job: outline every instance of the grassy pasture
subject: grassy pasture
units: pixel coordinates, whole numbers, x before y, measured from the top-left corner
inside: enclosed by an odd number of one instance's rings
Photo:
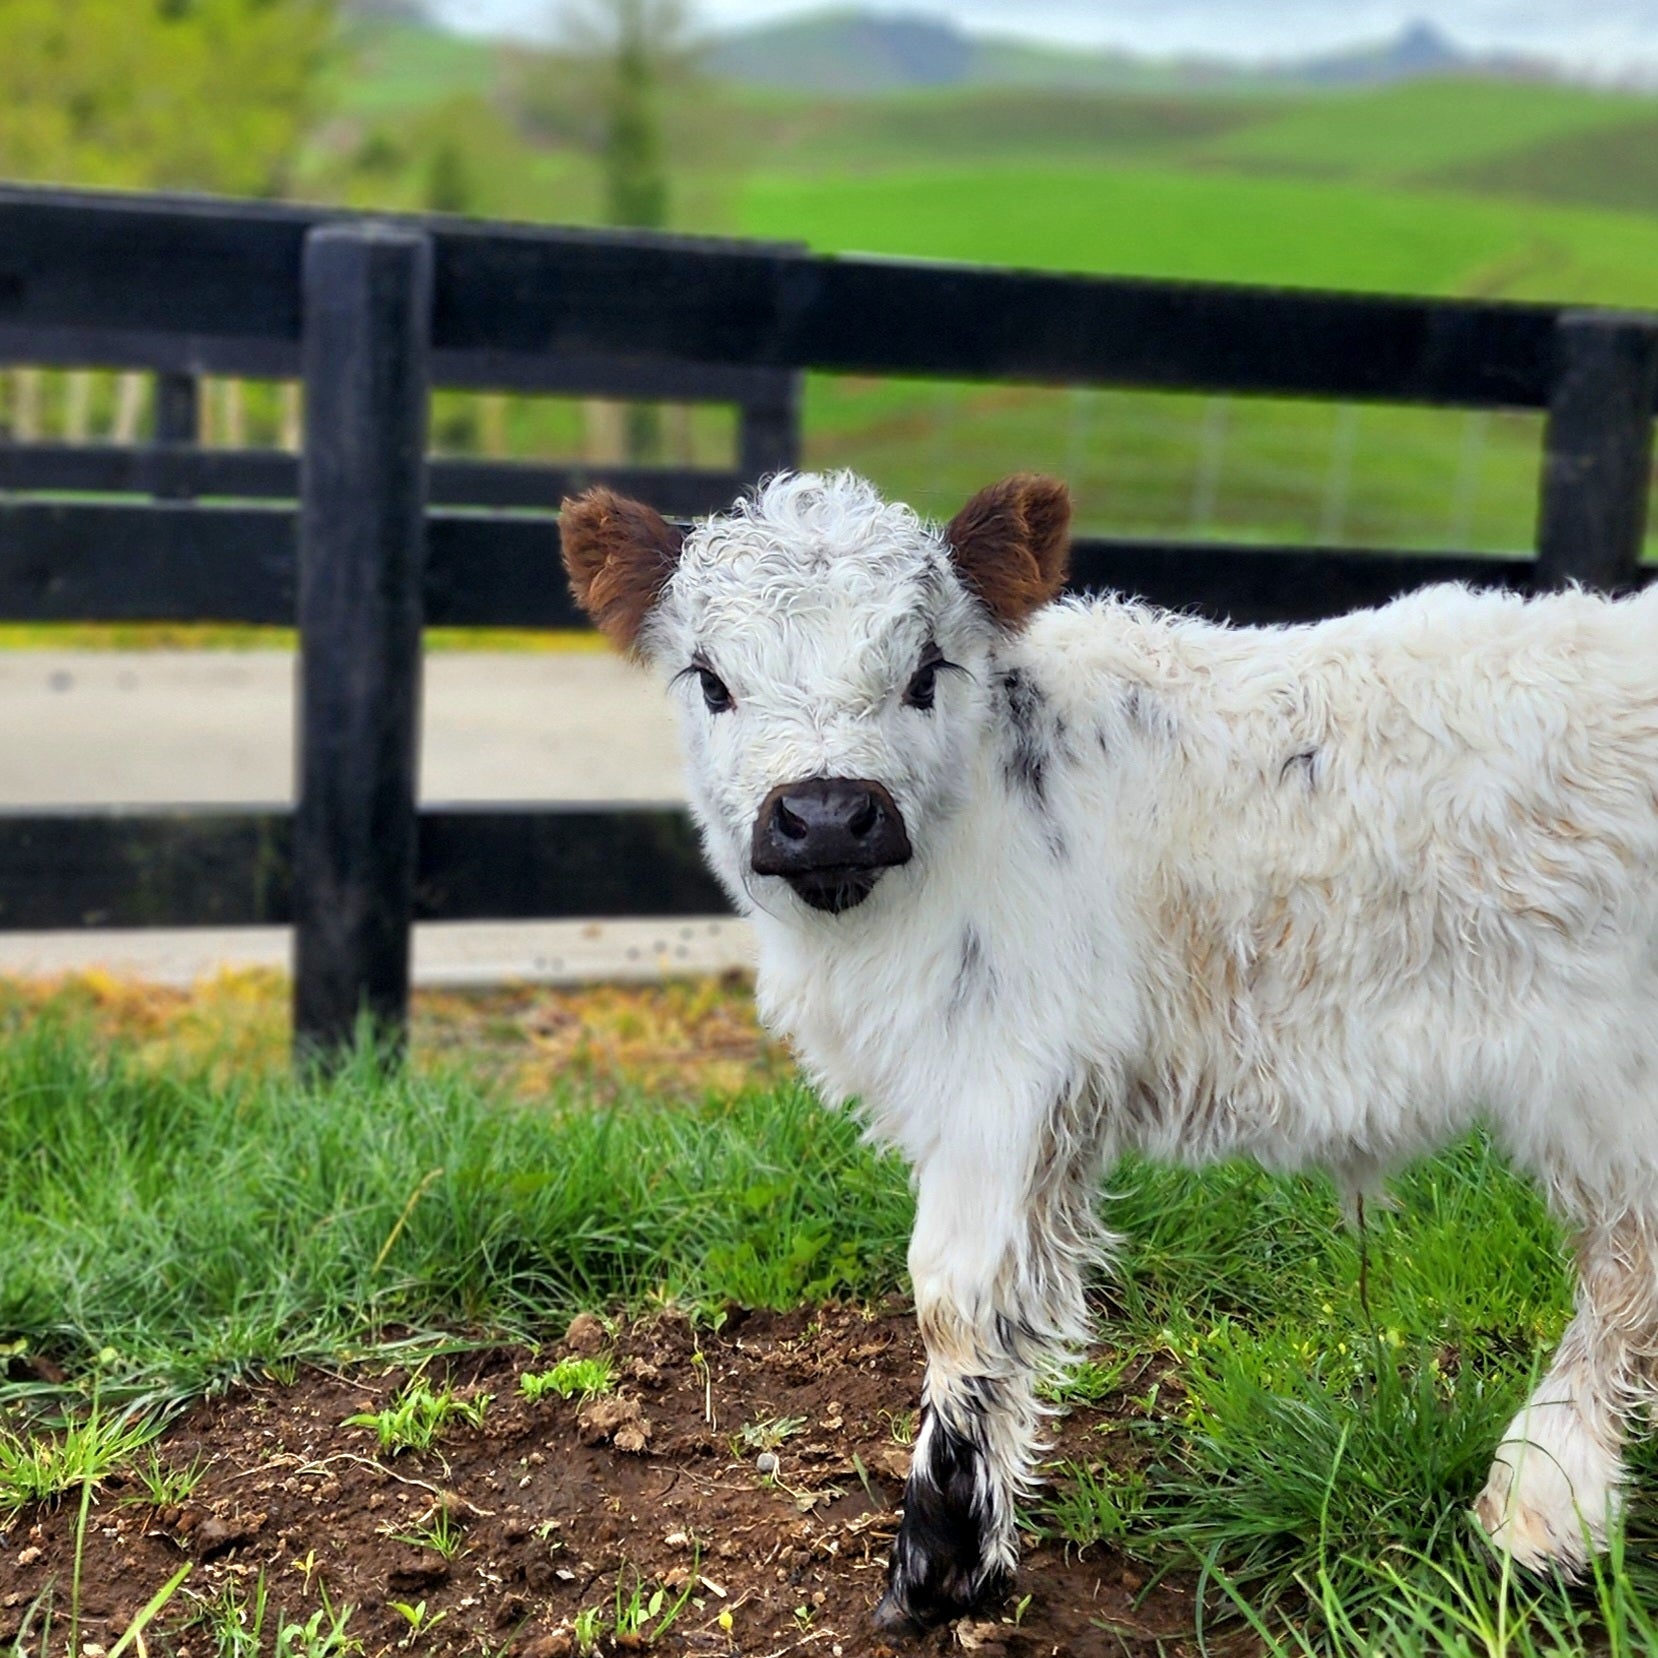
[[[1248,282],[1358,290],[1643,305],[1658,301],[1658,224],[1643,218],[1590,209],[1534,208],[1507,201],[1351,181],[1268,176],[1246,178],[1178,167],[1016,163],[965,167],[897,167],[877,173],[826,178],[775,172],[751,176],[743,188],[740,227],[745,234],[781,238],[801,235],[822,251],[859,251],[1148,277]]]
[[[496,45],[469,37],[399,24],[385,24],[349,32],[331,66],[325,101],[341,116],[353,119],[389,117],[426,110],[434,105],[467,96],[487,97],[495,91],[502,52]]]
[[[1606,134],[1652,117],[1651,99],[1542,84],[1521,87],[1491,80],[1428,79],[1381,88],[1303,99],[1279,113],[1267,111],[1201,147],[1202,161],[1248,169],[1393,182],[1430,177],[1442,170],[1479,164],[1573,136]]]
[[[452,1063],[426,1061],[400,1077],[365,1055],[334,1083],[303,1087],[276,1073],[171,1057],[165,1065],[92,1034],[64,1003],[6,1023],[0,1053],[0,1332],[13,1354],[12,1411],[73,1408],[95,1377],[103,1400],[165,1402],[288,1364],[546,1335],[578,1308],[797,1304],[824,1295],[866,1300],[899,1291],[911,1202],[901,1168],[860,1144],[854,1122],[788,1081],[675,1103],[634,1089],[594,1097],[567,1083],[525,1100]],[[1477,1140],[1407,1173],[1397,1214],[1370,1220],[1366,1306],[1359,1249],[1321,1180],[1273,1178],[1239,1165],[1197,1175],[1133,1163],[1114,1172],[1108,1215],[1127,1238],[1123,1273],[1101,1284],[1100,1345],[1069,1386],[1080,1396],[1120,1392],[1132,1408],[1103,1428],[1098,1455],[1057,1468],[1029,1523],[1077,1546],[1108,1543],[1144,1566],[1203,1565],[1212,1627],[1258,1623],[1275,1651],[1514,1654],[1577,1651],[1611,1627],[1610,1652],[1658,1653],[1649,1612],[1658,1584],[1648,1501],[1638,1502],[1625,1552],[1585,1591],[1521,1584],[1492,1572],[1466,1514],[1494,1443],[1570,1305],[1559,1239],[1533,1195]],[[61,1366],[65,1381],[26,1380],[30,1358]]]

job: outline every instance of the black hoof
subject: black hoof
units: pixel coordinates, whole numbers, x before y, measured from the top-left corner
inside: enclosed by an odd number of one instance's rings
[[[953,1594],[934,1583],[915,1584],[907,1591],[895,1585],[889,1588],[874,1610],[871,1620],[879,1633],[897,1639],[916,1638],[965,1616],[991,1613],[1005,1600],[1012,1586],[1009,1574],[997,1572],[975,1593],[968,1595]]]
[[[918,1620],[890,1588],[873,1611],[872,1620],[877,1631],[884,1635],[899,1639],[909,1639],[925,1634],[928,1626]]]

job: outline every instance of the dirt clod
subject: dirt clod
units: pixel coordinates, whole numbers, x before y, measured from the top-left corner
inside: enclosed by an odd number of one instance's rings
[[[564,1345],[571,1353],[581,1356],[590,1356],[599,1352],[607,1345],[608,1337],[603,1322],[593,1314],[584,1312],[576,1315],[567,1328],[564,1339]]]
[[[620,1395],[607,1395],[591,1401],[581,1408],[577,1421],[581,1443],[588,1446],[613,1445],[617,1450],[631,1454],[642,1454],[649,1444],[653,1429],[637,1398]]]
[[[439,1554],[431,1550],[403,1544],[402,1551],[390,1563],[387,1578],[388,1589],[395,1591],[412,1591],[433,1588],[449,1580],[452,1574],[449,1563]]]
[[[534,1637],[516,1650],[516,1658],[571,1658],[575,1651],[575,1641],[572,1633],[566,1629]]]
[[[198,1559],[204,1561],[212,1560],[239,1546],[252,1541],[264,1527],[266,1515],[262,1513],[249,1516],[225,1517],[216,1515],[208,1516],[192,1529],[190,1536],[190,1549]]]

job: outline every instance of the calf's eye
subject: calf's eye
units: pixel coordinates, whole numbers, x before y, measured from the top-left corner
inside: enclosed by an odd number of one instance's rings
[[[731,710],[734,706],[734,700],[729,690],[722,680],[707,667],[697,666],[697,671],[706,705],[711,712],[719,713]]]
[[[903,693],[903,705],[924,711],[933,709],[936,693],[936,677],[939,669],[957,666],[946,660],[936,644],[930,643],[923,650],[920,662]]]

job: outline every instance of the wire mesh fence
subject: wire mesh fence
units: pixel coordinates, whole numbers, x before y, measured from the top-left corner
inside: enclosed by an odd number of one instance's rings
[[[1070,482],[1080,528],[1091,534],[1150,535],[1302,544],[1515,551],[1533,546],[1543,417],[1535,414],[1108,391],[881,382],[816,377],[808,387],[804,453],[810,465],[855,467],[929,514],[945,516],[987,478],[1018,467],[1054,471]]]
[[[1080,529],[1099,535],[1160,535],[1317,545],[1514,551],[1534,544],[1541,414],[912,381],[817,375],[808,379],[803,462],[811,466],[851,466],[928,514],[944,517],[989,477],[1017,468],[1054,471],[1071,483]],[[632,461],[684,466],[731,467],[737,450],[735,410],[723,405],[628,404],[605,399],[440,391],[433,395],[431,435],[435,455],[595,465]],[[0,431],[12,442],[133,443],[150,437],[157,417],[153,380],[145,374],[19,367],[0,374]],[[205,447],[298,450],[303,436],[299,386],[291,382],[209,379],[201,383],[198,438]]]

